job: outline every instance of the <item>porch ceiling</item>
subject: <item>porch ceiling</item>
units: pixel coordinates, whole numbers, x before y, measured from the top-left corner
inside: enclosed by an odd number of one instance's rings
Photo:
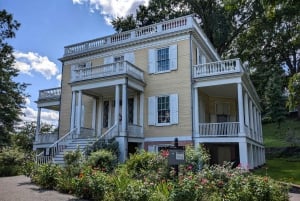
[[[225,85],[221,85],[213,86],[203,87],[199,88],[200,90],[201,91],[205,93],[209,96],[220,97],[234,98],[237,97],[237,85],[235,84],[229,84]]]

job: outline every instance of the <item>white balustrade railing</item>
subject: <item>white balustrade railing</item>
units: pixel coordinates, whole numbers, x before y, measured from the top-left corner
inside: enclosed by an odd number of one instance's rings
[[[196,78],[209,76],[226,74],[238,72],[243,72],[245,71],[239,59],[231,59],[229,60],[225,60],[214,62],[196,65],[193,66],[193,78]]]
[[[58,133],[56,132],[54,133],[44,133],[36,135],[36,138],[34,143],[36,144],[39,143],[39,144],[46,143],[51,144],[49,143],[54,143],[58,138]]]
[[[144,79],[144,72],[129,62],[125,61],[121,61],[123,62],[117,62],[108,64],[100,65],[102,66],[84,67],[86,68],[74,67],[71,71],[71,82],[78,81],[86,80],[89,79],[106,77],[115,75],[126,74],[130,75],[138,79],[143,81]]]
[[[54,88],[41,90],[39,92],[39,100],[46,99],[55,99],[60,97],[61,95],[61,89],[59,86],[58,88]]]
[[[36,162],[37,164],[41,164],[51,162],[54,156],[58,153],[64,150],[65,149],[67,144],[69,140],[73,139],[75,135],[77,129],[75,128],[61,138],[59,139],[47,148],[48,151],[50,152],[45,155],[41,155],[36,157]]]
[[[220,137],[229,136],[238,136],[239,134],[239,122],[224,122],[222,123],[199,123],[199,133],[201,137],[215,137],[222,136]]]
[[[139,137],[139,138],[143,137],[143,127],[139,125],[128,125],[128,137]]]
[[[80,53],[85,52],[92,50],[109,46],[113,44],[121,44],[129,41],[138,40],[149,36],[155,34],[162,34],[175,31],[180,30],[191,28],[194,26],[199,26],[193,18],[193,14],[188,16],[181,17],[174,19],[168,20],[163,22],[135,29],[128,31],[115,34],[109,36],[88,41],[64,47],[65,49],[64,56],[67,56]]]

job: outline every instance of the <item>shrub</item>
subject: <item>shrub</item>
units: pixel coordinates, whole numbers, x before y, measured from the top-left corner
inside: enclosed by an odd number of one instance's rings
[[[159,154],[151,153],[143,150],[138,153],[136,153],[132,155],[130,155],[130,158],[126,161],[125,168],[126,166],[128,172],[132,178],[140,179],[144,179],[145,178],[151,181],[159,181],[168,177],[169,169],[167,165],[167,161],[164,157]]]
[[[149,186],[146,186],[145,183],[140,180],[132,179],[131,179],[126,171],[126,169],[122,168],[113,176],[112,181],[112,186],[111,193],[108,195],[112,196],[106,200],[123,201],[145,201],[149,200],[150,193],[150,189]]]
[[[70,174],[70,167],[67,168],[63,169],[62,168],[59,172],[58,170],[58,176],[57,176],[55,189],[59,191],[59,192],[66,193],[70,194],[75,193],[75,173],[74,175],[72,171]]]
[[[95,169],[98,169],[105,172],[111,172],[116,166],[118,162],[117,159],[117,157],[111,152],[103,149],[92,153],[91,154],[88,159],[87,162],[88,165]]]
[[[74,151],[69,151],[64,154],[64,161],[67,166],[73,165],[77,165],[80,164],[80,160],[82,157],[81,153],[79,149],[78,149]]]
[[[210,157],[207,151],[202,144],[199,147],[195,148],[191,146],[187,146],[185,150],[185,155],[186,163],[185,165],[186,169],[195,172],[200,171],[203,167],[203,166],[208,164],[210,159]]]
[[[5,148],[1,150],[0,155],[0,165],[1,163],[0,170],[0,176],[13,176],[17,175],[21,172],[22,168],[22,165],[26,158],[25,154],[16,148]]]
[[[47,164],[45,164],[38,166],[32,177],[32,181],[36,183],[38,185],[45,189],[53,189],[55,188],[57,184],[57,180],[59,176],[59,172],[61,172],[61,168],[57,165],[49,163]]]
[[[99,200],[103,200],[104,198],[105,192],[108,190],[110,185],[109,178],[106,174],[100,171],[94,170],[88,167],[87,167],[82,170],[82,171],[76,179],[75,177],[74,184],[75,194],[79,197],[84,199]]]

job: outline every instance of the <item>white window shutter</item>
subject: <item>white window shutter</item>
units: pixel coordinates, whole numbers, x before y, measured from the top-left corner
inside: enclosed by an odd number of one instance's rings
[[[170,66],[170,70],[177,70],[177,62],[178,64],[177,59],[177,45],[173,45],[169,47],[169,54]]]
[[[170,97],[170,115],[171,113],[170,119],[170,123],[173,124],[178,124],[179,115],[178,108],[179,107],[178,102],[178,94],[171,94]]]
[[[105,57],[104,60],[104,64],[110,64],[114,62],[112,61],[114,61],[112,56],[108,57]]]
[[[92,66],[92,62],[91,61],[87,61],[89,62],[86,62],[86,68],[90,68]]]
[[[154,49],[149,49],[148,56],[148,70],[150,74],[155,73],[156,59],[156,50]]]
[[[156,123],[156,109],[157,111],[156,107],[157,109],[156,104],[156,97],[154,96],[150,97],[148,99],[148,125],[155,125]]]
[[[135,63],[135,56],[133,52],[129,52],[131,53],[125,53],[124,57],[125,61],[127,61],[133,64]]]

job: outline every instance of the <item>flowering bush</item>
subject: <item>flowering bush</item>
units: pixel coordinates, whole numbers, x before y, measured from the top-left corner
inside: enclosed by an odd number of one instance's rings
[[[87,164],[93,168],[96,169],[98,169],[104,172],[112,172],[117,165],[118,161],[117,160],[117,156],[112,153],[111,151],[105,150],[103,150],[105,149],[94,152],[92,152],[87,161]]]
[[[94,170],[89,167],[85,167],[79,175],[75,180],[74,185],[75,193],[78,197],[86,199],[97,200],[103,200],[104,198],[105,193],[109,188],[110,185],[108,177],[106,174],[100,171]]]

